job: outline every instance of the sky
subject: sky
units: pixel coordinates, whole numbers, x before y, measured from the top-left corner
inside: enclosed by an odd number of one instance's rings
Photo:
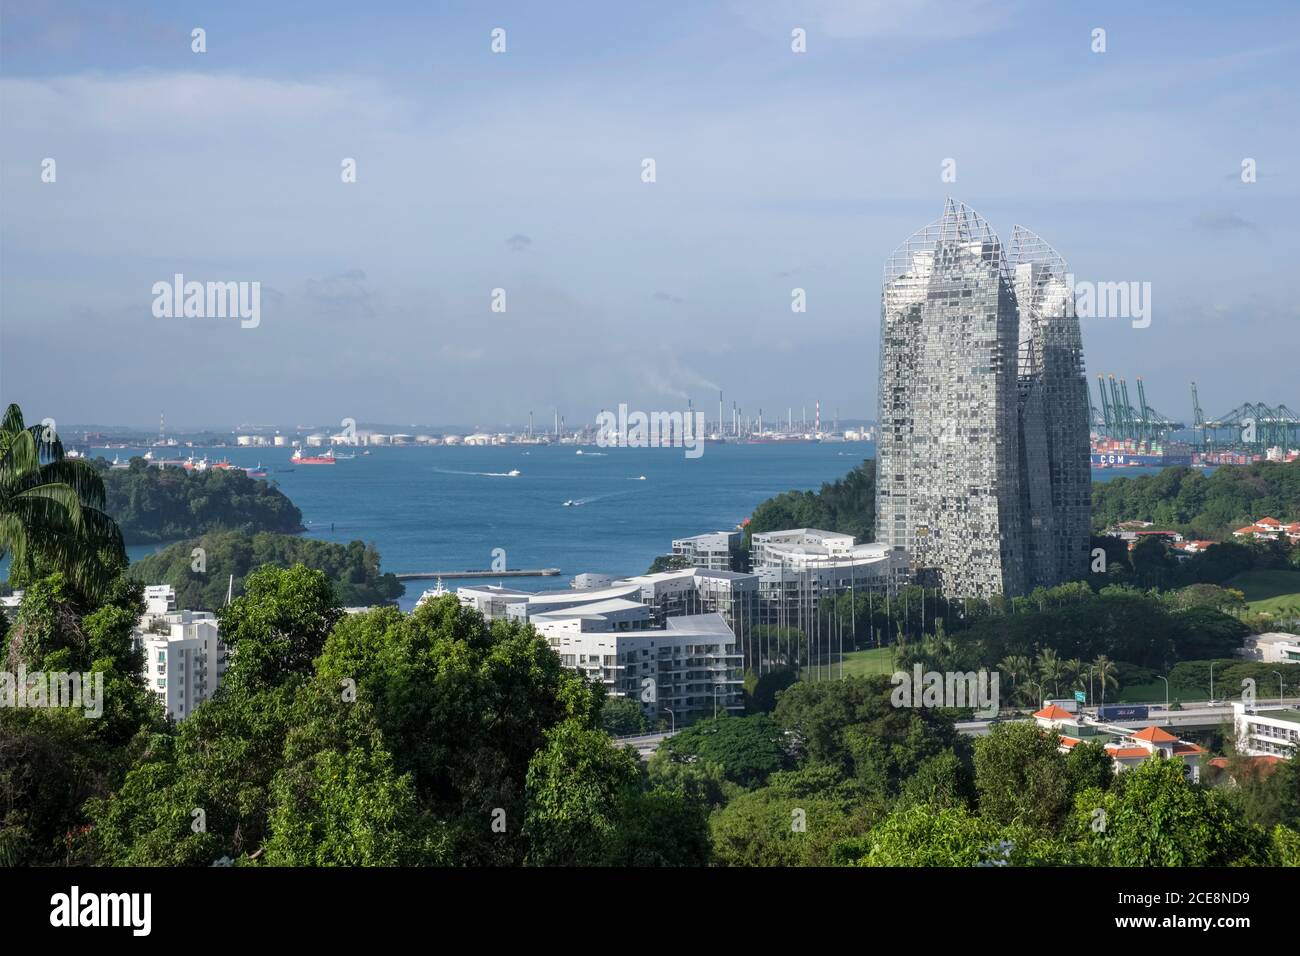
[[[1014,224],[1030,227],[1064,255],[1078,281],[1151,283],[1151,324],[1141,329],[1122,317],[1083,320],[1087,372],[1145,379],[1148,398],[1164,414],[1190,422],[1192,379],[1208,416],[1251,400],[1299,408],[1300,155],[1300,6],[1288,3],[1065,3],[998,0],[737,0],[619,4],[591,2],[2,2],[0,6],[0,402],[19,402],[30,420],[153,426],[161,413],[176,427],[311,423],[503,423],[550,422],[557,407],[570,424],[593,423],[600,408],[677,409],[688,399],[715,415],[718,394],[770,419],[821,402],[824,417],[875,417],[881,273],[890,251],[941,214],[946,195],[969,203],[1008,241]],[[187,281],[260,283],[260,320],[154,315],[154,285],[180,273]],[[804,289],[806,312],[792,311],[793,289]],[[207,52],[194,52],[193,29],[202,28]],[[806,52],[794,52],[793,30],[803,30]]]

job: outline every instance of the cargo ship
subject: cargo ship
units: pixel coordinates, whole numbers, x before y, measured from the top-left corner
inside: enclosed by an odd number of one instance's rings
[[[1101,468],[1190,466],[1194,463],[1191,447],[1180,443],[1162,443],[1128,439],[1112,439],[1093,435],[1091,443],[1091,463],[1094,468]]]
[[[318,456],[304,456],[302,452],[301,448],[296,448],[291,458],[291,462],[297,465],[335,465],[335,459],[333,450],[331,449]]]

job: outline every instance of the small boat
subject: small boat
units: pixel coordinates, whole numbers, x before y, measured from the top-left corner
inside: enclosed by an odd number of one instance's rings
[[[251,468],[247,468],[243,469],[248,477],[267,477],[267,472],[260,462]]]
[[[115,455],[114,459],[110,464],[110,468],[114,470],[124,470],[129,469],[130,466],[129,461],[121,461],[119,457]]]
[[[362,451],[362,455],[365,456],[369,456],[371,453],[369,449],[367,449]]]
[[[577,455],[581,455],[584,453],[582,449],[578,449],[575,453]]]
[[[645,475],[641,475],[635,480],[643,481],[647,480]]]
[[[508,477],[516,477],[521,475],[521,471],[517,469],[513,469],[506,473]]]
[[[355,452],[347,454],[336,453],[334,456],[336,460],[351,460],[356,457]]]
[[[571,507],[575,505],[575,502],[572,500],[566,500],[562,505],[566,507]]]

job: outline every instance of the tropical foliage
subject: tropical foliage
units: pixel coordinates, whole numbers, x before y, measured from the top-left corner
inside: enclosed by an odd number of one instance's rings
[[[63,446],[50,422],[26,426],[20,407],[10,404],[0,422],[0,556],[11,556],[10,584],[17,587],[42,572],[57,571],[65,575],[69,583],[91,597],[102,596],[117,571],[126,564],[122,533],[105,511],[106,491],[100,475],[85,462],[65,458]]]

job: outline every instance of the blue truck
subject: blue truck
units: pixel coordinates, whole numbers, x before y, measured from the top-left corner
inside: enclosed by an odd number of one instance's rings
[[[1149,715],[1149,709],[1147,705],[1106,705],[1098,708],[1098,719],[1104,721],[1113,721],[1131,719],[1147,719]]]

